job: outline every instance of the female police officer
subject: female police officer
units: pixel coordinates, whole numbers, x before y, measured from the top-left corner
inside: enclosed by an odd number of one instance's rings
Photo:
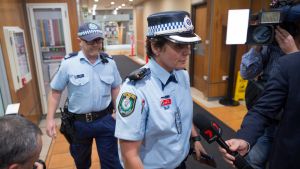
[[[147,54],[152,59],[142,68],[130,75],[123,85],[117,99],[117,118],[115,135],[119,140],[123,164],[125,168],[165,168],[163,169],[185,168],[184,162],[189,152],[189,140],[192,132],[192,136],[199,138],[195,129],[192,130],[192,99],[190,93],[190,86],[188,73],[184,69],[191,51],[190,44],[199,42],[200,38],[193,32],[193,26],[187,12],[181,11],[172,11],[153,14],[148,17]],[[195,144],[196,152],[199,158],[200,152],[205,152],[200,142],[196,139]]]

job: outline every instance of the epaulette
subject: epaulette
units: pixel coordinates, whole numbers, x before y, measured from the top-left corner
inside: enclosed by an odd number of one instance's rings
[[[130,81],[135,82],[136,82],[144,78],[150,74],[151,72],[152,71],[148,68],[140,68],[142,69],[138,69],[129,74],[127,77]]]
[[[65,60],[78,55],[78,52],[74,52],[72,53],[71,53],[65,56],[64,58]]]
[[[110,59],[112,60],[114,59],[107,54],[108,53],[101,52],[100,55],[101,61],[103,64],[108,63],[108,60],[106,59]]]

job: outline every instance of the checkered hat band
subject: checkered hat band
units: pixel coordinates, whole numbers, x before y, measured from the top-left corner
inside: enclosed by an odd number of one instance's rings
[[[184,26],[183,22],[173,22],[171,23],[156,25],[148,27],[148,34],[146,35],[151,36],[165,34],[174,33],[178,33],[190,31],[191,30],[189,30]]]
[[[102,31],[100,30],[88,30],[86,31],[78,32],[78,36],[83,36],[95,33],[101,33],[102,35]]]

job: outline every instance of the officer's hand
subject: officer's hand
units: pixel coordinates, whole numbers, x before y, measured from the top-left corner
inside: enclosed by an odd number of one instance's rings
[[[46,123],[47,127],[46,125],[46,132],[49,137],[56,138],[57,135],[56,130],[56,124],[54,118],[47,118],[46,121],[47,125]]]
[[[116,111],[114,109],[113,112],[111,116],[112,116],[112,118],[116,120]]]
[[[203,153],[207,154],[206,151],[202,145],[200,141],[195,141],[194,144],[194,149],[196,153],[196,160],[200,160],[200,156],[202,152]]]
[[[249,150],[249,145],[245,140],[239,139],[231,139],[226,141],[226,144],[229,146],[230,150],[239,152],[241,156],[244,156]],[[224,160],[230,164],[234,165],[233,164],[233,161],[235,161],[235,157],[231,155],[224,149],[220,147],[219,146],[219,150],[223,155]]]
[[[293,53],[299,51],[299,49],[297,47],[293,37],[289,32],[284,29],[283,29],[279,26],[277,26],[275,30],[276,34],[275,33],[275,38],[278,43],[278,44],[282,51],[286,54]]]

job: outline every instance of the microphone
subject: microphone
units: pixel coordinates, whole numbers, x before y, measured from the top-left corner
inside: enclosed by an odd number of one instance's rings
[[[222,130],[216,122],[212,121],[199,113],[194,113],[193,118],[193,122],[196,127],[199,128],[201,136],[210,144],[215,141],[230,154],[235,157],[235,161],[233,161],[234,165],[239,169],[253,169],[253,168],[239,153],[235,151],[231,151],[229,147],[226,143],[222,138],[221,136],[222,134]]]

